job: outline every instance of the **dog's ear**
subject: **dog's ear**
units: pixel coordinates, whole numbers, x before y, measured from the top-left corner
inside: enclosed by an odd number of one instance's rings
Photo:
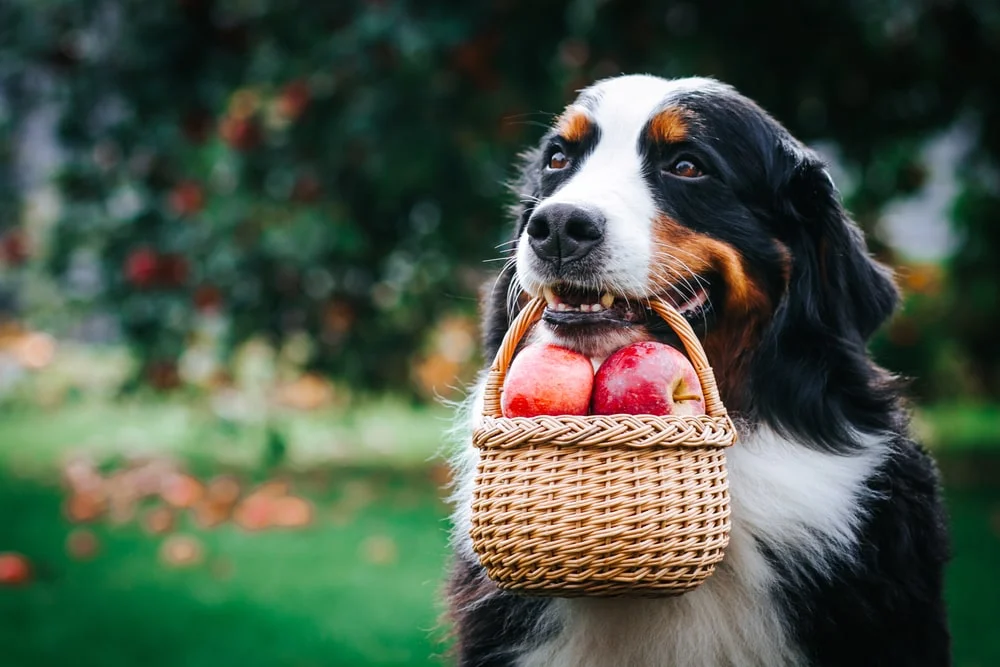
[[[484,285],[481,300],[483,314],[482,339],[484,352],[489,359],[496,353],[513,318],[520,310],[515,303],[511,303],[509,293],[516,271],[513,262],[505,262],[499,274]],[[508,211],[513,223],[511,227],[512,237],[504,246],[504,258],[508,260],[516,256],[518,241],[535,206],[539,190],[542,157],[543,151],[539,146],[519,154],[516,177],[507,184],[513,200]]]
[[[865,342],[891,316],[899,301],[899,292],[889,268],[875,260],[870,254],[862,232],[843,207],[840,196],[824,163],[812,152],[797,146],[791,149],[793,161],[783,187],[779,189],[779,198],[785,210],[783,235],[793,247],[794,262],[789,290],[797,292],[797,300],[810,320],[819,320],[826,329]]]

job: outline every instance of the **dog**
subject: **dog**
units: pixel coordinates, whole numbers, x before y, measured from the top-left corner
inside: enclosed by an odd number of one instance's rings
[[[626,75],[602,80],[581,91],[535,147],[521,155],[509,262],[483,293],[483,351],[492,359],[513,317],[530,297],[544,297],[548,304],[531,340],[556,344],[587,354],[595,365],[625,344],[643,340],[674,341],[672,333],[645,305],[652,296],[668,300],[687,319],[703,344],[740,439],[727,453],[731,503],[731,536],[723,561],[701,586],[681,596],[661,598],[537,598],[500,591],[485,575],[468,537],[477,456],[470,434],[482,409],[482,379],[463,404],[455,423],[461,445],[454,458],[453,558],[445,592],[458,666],[467,667],[949,666],[951,645],[942,586],[951,548],[938,471],[930,455],[910,437],[901,381],[872,361],[866,344],[901,299],[890,269],[871,258],[861,231],[847,214],[825,163],[757,104],[722,82],[705,78],[665,79],[648,75]]]

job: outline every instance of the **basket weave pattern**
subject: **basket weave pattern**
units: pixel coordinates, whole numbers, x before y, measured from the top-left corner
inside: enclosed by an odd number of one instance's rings
[[[664,302],[650,304],[678,333],[700,377],[706,401],[706,415],[688,417],[648,415],[501,417],[500,398],[505,376],[519,341],[540,316],[545,302],[537,299],[529,303],[512,324],[495,359],[487,382],[483,418],[472,439],[481,452],[474,489],[471,538],[486,573],[500,588],[537,595],[582,596],[640,595],[675,595],[694,589],[710,575],[722,558],[729,539],[729,500],[724,451],[735,442],[736,432],[718,396],[714,376],[698,340],[684,318]]]

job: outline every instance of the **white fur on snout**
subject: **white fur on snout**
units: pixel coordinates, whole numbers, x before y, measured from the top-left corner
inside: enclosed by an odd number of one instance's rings
[[[649,120],[668,103],[670,94],[705,84],[702,79],[667,80],[656,77],[639,75],[618,78],[598,83],[589,90],[598,96],[598,101],[589,113],[599,132],[599,140],[591,153],[583,158],[583,164],[559,189],[538,204],[536,213],[553,204],[570,204],[598,210],[606,217],[605,242],[601,251],[606,259],[601,272],[593,276],[594,283],[636,296],[647,296],[651,264],[654,257],[653,224],[659,213],[654,197],[645,179],[643,159],[639,151],[640,135]],[[543,286],[538,269],[540,261],[532,252],[526,230],[519,241],[516,267],[522,286],[531,294],[537,296]]]
[[[538,204],[535,214],[554,204],[570,204],[600,211],[606,217],[605,240],[602,247],[593,251],[602,253],[604,260],[599,271],[588,277],[589,286],[638,297],[653,296],[649,287],[655,259],[653,225],[659,213],[654,196],[645,179],[643,159],[640,153],[640,136],[650,119],[668,103],[670,94],[705,83],[702,79],[669,80],[642,75],[617,78],[598,83],[589,90],[599,97],[589,114],[599,130],[599,141],[577,171],[557,190]],[[541,261],[532,251],[526,229],[519,241],[516,262],[517,275],[523,290],[534,296],[539,296],[543,287]],[[600,349],[581,349],[581,341],[563,339],[552,333],[552,341],[593,356],[602,354],[639,339],[639,334],[635,332],[619,340],[609,341]]]

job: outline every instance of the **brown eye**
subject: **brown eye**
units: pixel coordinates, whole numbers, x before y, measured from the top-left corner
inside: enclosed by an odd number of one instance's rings
[[[549,168],[555,170],[560,170],[564,168],[568,165],[568,159],[566,155],[560,151],[557,151],[550,157]]]
[[[669,167],[668,171],[672,174],[684,178],[696,178],[703,175],[703,172],[693,161],[686,159],[679,160]]]

